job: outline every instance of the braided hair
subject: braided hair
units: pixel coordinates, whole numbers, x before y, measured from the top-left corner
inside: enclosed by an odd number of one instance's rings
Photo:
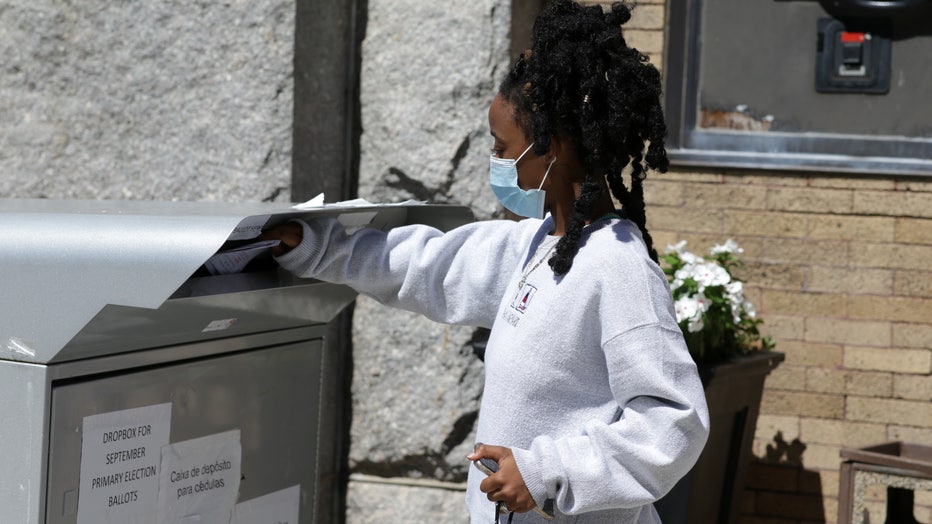
[[[587,173],[566,232],[558,243],[549,263],[556,274],[565,274],[571,267],[585,225],[603,191],[603,177],[628,218],[639,227],[651,258],[657,263],[658,257],[646,225],[643,183],[648,168],[665,173],[669,164],[664,146],[666,128],[660,103],[661,75],[642,53],[626,45],[620,26],[631,18],[629,6],[616,2],[607,13],[598,5],[584,7],[572,0],[555,0],[537,18],[533,28],[531,49],[522,53],[499,88],[499,93],[514,109],[516,123],[532,141],[535,154],[542,155],[548,151],[552,134],[568,138],[575,147]],[[622,174],[627,168],[630,172],[630,188],[626,186]]]

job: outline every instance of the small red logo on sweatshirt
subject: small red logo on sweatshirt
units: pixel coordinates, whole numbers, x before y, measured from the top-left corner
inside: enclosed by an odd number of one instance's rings
[[[537,291],[537,288],[530,284],[525,284],[518,292],[515,296],[511,304],[511,307],[522,314],[527,310],[534,295]]]

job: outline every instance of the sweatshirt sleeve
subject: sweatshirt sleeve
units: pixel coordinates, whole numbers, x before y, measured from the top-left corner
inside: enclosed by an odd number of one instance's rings
[[[330,219],[319,219],[306,222],[299,221],[304,230],[303,242],[277,260],[281,266],[299,276],[348,285],[384,304],[420,313],[433,320],[446,323],[491,327],[505,286],[530,239],[527,229],[512,221],[488,221],[471,223],[445,233],[429,226],[413,225],[396,228],[386,232],[373,229],[362,229],[348,236],[338,221]]]
[[[709,419],[702,386],[679,332],[652,323],[617,336],[603,345],[608,363],[612,392],[620,408],[617,420],[611,423],[591,421],[581,428],[577,436],[559,439],[546,436],[536,437],[528,450],[512,449],[515,459],[530,492],[540,506],[548,498],[554,498],[556,507],[566,515],[612,508],[633,508],[654,502],[668,492],[695,463],[705,444],[709,429]]]

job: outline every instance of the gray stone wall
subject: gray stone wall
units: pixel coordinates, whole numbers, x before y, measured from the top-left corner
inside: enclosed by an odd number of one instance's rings
[[[25,197],[188,200],[289,200],[293,93],[292,64],[294,49],[294,1],[264,0],[135,2],[102,0],[67,2],[51,0],[7,0],[0,5],[0,197]]]
[[[176,200],[290,200],[293,118],[294,2],[290,0],[172,1],[162,2],[10,0],[0,4],[0,197],[90,198]],[[361,76],[360,195],[374,201],[423,200],[470,205],[481,219],[493,216],[498,208],[487,182],[489,137],[485,115],[508,59],[511,0],[457,0],[449,3],[414,0],[369,0]],[[444,326],[360,298],[354,318],[354,372],[348,522],[465,522],[463,487],[481,393],[482,365],[471,350],[474,329]]]
[[[427,200],[433,203],[469,204],[480,218],[492,217],[498,207],[488,185],[488,156],[491,143],[487,123],[487,111],[508,60],[511,1],[501,0],[460,0],[453,2],[424,2],[420,0],[369,0],[369,13],[363,49],[361,80],[361,107],[362,125],[359,194],[373,201]],[[354,371],[350,463],[355,477],[364,473],[367,481],[350,480],[347,520],[353,523],[399,522],[417,520],[432,522],[466,522],[463,486],[468,465],[465,455],[471,450],[481,390],[482,366],[469,344],[474,329],[439,325],[413,314],[391,310],[364,298],[358,300],[354,318]],[[433,479],[453,483],[445,487],[406,482],[402,479]]]

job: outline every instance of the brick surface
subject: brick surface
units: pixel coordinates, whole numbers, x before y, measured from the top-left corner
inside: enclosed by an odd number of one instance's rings
[[[656,177],[662,177],[666,180],[689,182],[697,182],[720,183],[724,180],[723,175],[717,172],[694,170],[690,170],[683,168],[676,168]]]
[[[906,191],[923,192],[928,193],[932,192],[932,182],[925,180],[927,179],[911,177],[896,181],[896,189],[899,190]]]
[[[711,184],[691,183],[685,185],[684,192],[690,205],[709,208],[726,206],[731,209],[765,209],[766,205],[767,189],[756,186],[725,184]]]
[[[826,470],[821,470],[819,473],[821,484],[821,491],[823,496],[832,497],[837,497],[839,492],[840,475],[838,471]]]
[[[846,346],[844,350],[844,364],[845,368],[878,371],[884,371],[900,373],[927,374],[932,370],[932,350],[918,349],[899,349],[853,346]]]
[[[809,186],[821,188],[856,189],[892,190],[896,188],[896,182],[889,177],[871,178],[863,176],[812,176]]]
[[[804,187],[809,185],[809,179],[803,175],[797,175],[785,172],[775,172],[772,174],[765,174],[761,175],[759,171],[752,171],[744,173],[737,171],[731,171],[723,177],[724,181],[731,184],[747,184],[768,187]]]
[[[833,395],[802,392],[781,391],[765,389],[762,399],[761,408],[761,413],[780,415],[797,415],[805,417],[816,417],[832,419],[841,419],[844,415],[844,397],[840,395]]]
[[[821,497],[812,495],[798,494],[788,494],[765,492],[758,492],[757,497],[757,505],[758,515],[781,517],[799,519],[807,519],[819,521],[824,520],[824,509]]]
[[[837,369],[836,368],[806,368],[806,390],[811,392],[824,393],[845,393],[847,372]]]
[[[796,340],[802,340],[805,332],[805,322],[803,317],[799,317],[768,315],[760,329],[762,335],[771,337],[777,341],[778,347],[782,348],[787,341]]]
[[[834,216],[826,215],[810,221],[809,237],[820,239],[855,240],[866,242],[893,242],[895,237],[895,219],[888,217]]]
[[[799,469],[797,466],[778,465],[754,462],[749,467],[746,479],[746,487],[753,489],[765,489],[771,491],[785,492],[794,493],[798,491]]]
[[[896,375],[892,377],[892,397],[897,398],[908,399],[932,402],[932,376],[928,375]]]
[[[758,307],[761,317],[766,319],[766,315],[772,313],[790,315],[811,315],[841,317],[846,316],[846,299],[843,295],[824,293],[794,292],[769,289],[764,289],[762,297],[762,301]]]
[[[703,209],[691,209],[687,208],[655,205],[648,212],[647,224],[649,229],[657,229],[706,233],[722,233],[722,220],[720,212]]]
[[[653,30],[663,30],[665,23],[665,11],[663,5],[638,5],[632,12],[632,17],[630,21],[624,25],[625,28]]]
[[[679,182],[651,179],[644,184],[645,203],[649,214],[654,205],[672,206],[676,207],[684,205],[684,184]]]
[[[783,390],[791,390],[802,391],[806,390],[806,384],[807,368],[798,366],[780,365],[767,376],[766,383],[768,388]]]
[[[845,392],[852,395],[879,397],[890,397],[893,392],[893,375],[889,373],[861,371],[848,371],[846,374]]]
[[[906,191],[876,191],[862,190],[854,193],[853,206],[853,211],[858,214],[883,215],[901,217],[917,217],[932,218],[932,206],[929,206],[929,194]]]
[[[787,441],[791,441],[799,437],[799,417],[795,416],[788,416],[760,414],[756,425],[755,438],[759,438],[768,441],[774,439],[778,433],[782,435],[783,439]]]
[[[655,245],[659,246],[661,252],[666,249],[667,244],[674,244],[683,240],[687,241],[686,249],[698,256],[705,256],[714,245],[721,244],[729,238],[736,242],[744,252],[740,255],[742,260],[751,260],[759,258],[761,241],[756,237],[734,236],[724,236],[719,233],[695,233],[672,231],[660,229],[650,230],[655,240]],[[660,243],[655,231],[662,233],[664,241]],[[748,290],[753,283],[746,283],[745,289],[746,295]]]
[[[802,239],[792,238],[765,238],[762,242],[763,251],[760,257],[763,262],[791,263],[802,266],[812,265],[833,266],[842,266],[847,265],[847,253],[849,243],[845,241],[829,240],[815,240],[807,238]]]
[[[809,418],[802,418],[800,422],[800,439],[808,445],[813,444],[833,445],[837,449],[843,446],[852,447],[860,447],[875,444],[884,440],[886,436],[886,425],[882,424],[855,422],[840,420],[828,420]]]
[[[664,36],[662,32],[636,29],[624,30],[624,37],[629,47],[636,49],[642,53],[662,53],[664,40]]]
[[[893,342],[896,347],[921,348],[929,349],[932,348],[932,324],[900,324],[898,323],[893,325]]]
[[[900,218],[896,218],[894,240],[899,243],[916,244],[932,244],[932,220],[926,219]],[[925,195],[927,199],[930,196]]]
[[[744,266],[734,271],[735,276],[747,282],[752,282],[763,287],[779,289],[802,290],[804,282],[804,269],[798,266],[789,264],[773,264],[749,261]]]
[[[841,462],[840,454],[839,454],[841,446],[837,445],[811,443],[813,444],[807,444],[807,448],[803,455],[803,464],[808,469],[812,469],[819,470],[823,469],[828,470],[837,470]]]
[[[846,418],[853,421],[860,421],[895,424],[928,428],[932,426],[932,403],[918,401],[891,399],[879,399],[863,397],[849,396],[846,400]]]
[[[929,321],[932,317],[932,299],[917,297],[898,297],[864,296],[848,296],[848,317],[856,319],[885,320],[921,323]]]
[[[822,495],[821,477],[819,471],[808,469],[800,469],[799,474],[799,493]]]
[[[928,446],[932,446],[932,432],[926,427],[905,426],[898,423],[887,427],[887,436],[886,441],[900,441],[920,444]]]
[[[825,516],[824,520],[810,523],[805,522],[800,524],[816,524],[833,523],[837,522],[838,508],[838,502],[837,498],[826,497],[823,500]]]
[[[785,354],[785,365],[818,366],[834,367],[841,366],[843,362],[843,346],[832,344],[823,344],[803,342],[792,340],[786,341],[780,339],[777,349]],[[767,320],[772,320],[769,316]]]
[[[871,269],[865,268],[851,269],[840,267],[817,267],[809,268],[805,286],[808,291],[815,291],[857,294],[889,294],[893,292],[894,273],[890,270],[884,269]]]
[[[932,258],[932,246],[918,245],[878,244],[870,243],[852,242],[849,248],[849,264],[854,267],[868,267],[888,269],[904,269],[929,271],[929,262]]]
[[[928,271],[896,271],[894,274],[894,293],[897,295],[919,297],[932,298],[932,272]]]
[[[822,174],[679,168],[663,175],[654,174],[646,189],[649,223],[658,248],[685,239],[697,255],[731,235],[744,247],[746,288],[765,322],[761,330],[774,338],[787,360],[768,377],[755,434],[754,454],[762,458],[778,434],[787,442],[799,438],[805,445],[802,470],[764,464],[752,469],[742,504],[742,524],[799,524],[836,521],[837,513],[839,449],[896,440],[932,445],[932,266],[932,182],[914,177],[880,177]],[[661,59],[663,13],[661,0],[640,1],[626,32],[630,43],[656,60]],[[932,514],[932,500],[917,500],[916,516],[929,522]],[[884,516],[883,502],[871,501],[871,522]]]
[[[852,197],[853,191],[849,190],[823,189],[808,188],[768,188],[768,196],[767,209],[775,211],[783,211],[817,213],[821,214],[825,213],[846,214],[852,212]]]
[[[850,344],[858,344],[868,346],[888,346],[891,339],[891,326],[889,322],[866,321],[858,321],[830,318],[808,317],[805,321],[805,341]]]
[[[731,210],[724,210],[724,230],[729,233],[751,235],[760,235],[772,237],[805,237],[808,230],[808,217],[800,215],[771,212],[762,212]]]

